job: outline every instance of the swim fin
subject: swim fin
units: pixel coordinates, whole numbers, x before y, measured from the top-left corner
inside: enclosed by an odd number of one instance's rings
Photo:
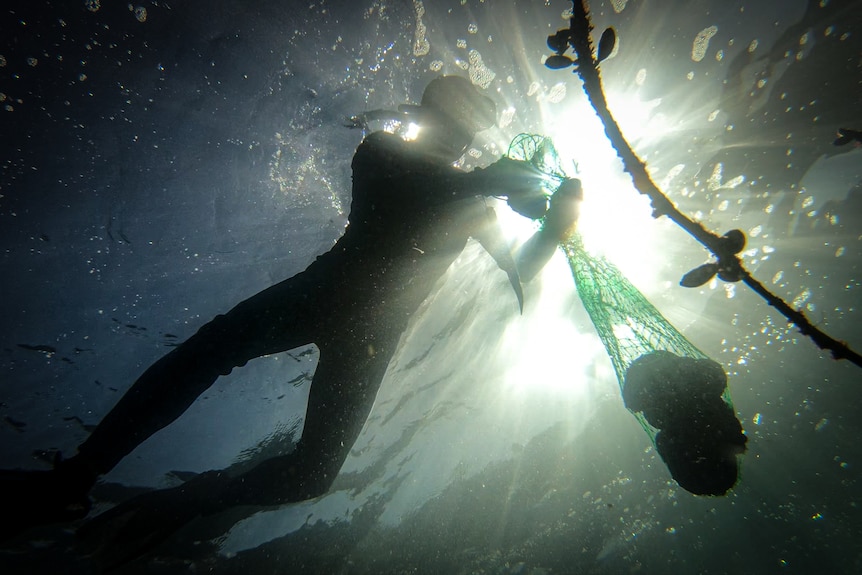
[[[116,569],[148,553],[185,526],[198,518],[217,512],[223,508],[223,495],[230,482],[222,472],[213,471],[200,474],[186,483],[176,487],[148,492],[137,496],[105,512],[82,525],[77,532],[79,546],[87,556],[105,571]]]
[[[91,508],[91,503],[87,495],[92,482],[82,481],[61,469],[56,468],[51,470],[0,470],[0,505],[2,509],[3,520],[0,524],[0,542],[15,537],[34,527],[56,523],[70,522],[85,517]]]

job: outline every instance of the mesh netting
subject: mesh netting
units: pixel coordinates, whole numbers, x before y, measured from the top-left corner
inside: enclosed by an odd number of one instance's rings
[[[706,355],[698,349],[667,321],[655,307],[628,280],[616,267],[605,258],[591,255],[584,250],[580,236],[576,233],[570,240],[561,246],[570,265],[578,293],[611,360],[622,391],[625,395],[626,375],[629,368],[636,359],[659,350],[668,351],[677,356],[698,359],[709,359]],[[642,412],[633,413],[654,442],[657,429],[648,423]]]
[[[735,484],[738,474],[737,456],[744,452],[746,440],[733,408],[723,368],[700,351],[666,320],[610,261],[585,252],[579,234],[575,234],[561,245],[570,265],[578,293],[612,362],[627,409],[635,416],[649,436],[673,476],[682,487],[696,494],[722,495]],[[508,151],[509,158],[529,162],[548,176],[548,185],[558,184],[566,178],[551,139],[536,135],[522,134],[514,139]]]
[[[538,135],[524,133],[515,137],[511,143],[506,155],[511,159],[529,162],[546,176],[543,186],[547,195],[551,195],[566,177],[561,165],[559,156],[550,138]]]

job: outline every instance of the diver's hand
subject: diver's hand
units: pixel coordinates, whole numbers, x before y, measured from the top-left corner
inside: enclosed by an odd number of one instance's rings
[[[549,202],[548,198],[543,189],[538,188],[521,190],[516,193],[512,193],[508,194],[507,201],[508,205],[516,212],[525,217],[535,220],[541,219],[547,213]]]
[[[343,126],[352,129],[357,129],[368,130],[368,122],[366,117],[363,113],[359,115],[355,115],[344,119]]]
[[[495,163],[481,171],[482,186],[488,195],[504,196],[511,208],[520,214],[531,219],[538,219],[544,216],[548,208],[548,202],[547,195],[543,188],[546,177],[530,163],[503,157]]]
[[[485,176],[489,181],[501,186],[505,192],[517,192],[539,187],[545,179],[545,175],[529,162],[511,159],[505,156],[483,170]]]
[[[580,204],[583,198],[583,193],[580,180],[575,178],[569,178],[564,180],[552,196],[543,227],[543,232],[551,235],[559,242],[565,241],[574,231],[579,215]]]
[[[548,262],[557,250],[559,245],[567,240],[574,234],[579,212],[580,203],[582,196],[581,185],[578,179],[571,178],[563,181],[551,197],[549,207],[545,215],[543,224],[539,230],[522,245],[517,257],[517,269],[521,280],[527,282],[536,276]]]

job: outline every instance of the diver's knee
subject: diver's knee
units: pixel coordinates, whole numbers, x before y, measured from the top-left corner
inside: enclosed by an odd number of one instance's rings
[[[301,488],[301,500],[313,499],[324,495],[329,492],[335,478],[335,475],[326,475],[322,476],[312,476],[305,481]]]
[[[234,367],[244,367],[249,360],[247,351],[241,343],[243,334],[238,332],[228,316],[221,314],[214,317],[211,321],[200,327],[196,333],[180,347],[187,348],[190,353],[195,354],[205,359],[204,364],[209,365],[217,374],[222,376],[230,374]]]
[[[302,457],[301,451],[297,450],[288,455],[278,456],[264,461],[246,473],[233,479],[228,498],[235,504],[275,505],[303,501],[319,497],[328,493],[341,466],[335,467],[331,464],[322,464]]]

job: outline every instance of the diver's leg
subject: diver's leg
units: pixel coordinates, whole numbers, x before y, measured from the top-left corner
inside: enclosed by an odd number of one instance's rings
[[[307,280],[301,274],[273,286],[239,304],[226,314],[217,316],[186,341],[156,362],[144,372],[80,447],[77,458],[85,461],[98,474],[106,473],[143,441],[178,418],[219,376],[229,374],[233,368],[243,366],[251,359],[309,344],[313,341],[314,310],[306,293]]]
[[[347,351],[349,344],[334,348],[321,345],[321,355],[311,386],[308,409],[302,436],[293,452],[266,460],[242,475],[231,477],[224,471],[210,471],[199,475],[176,487],[149,492],[111,509],[87,523],[77,533],[85,551],[93,546],[108,564],[125,562],[153,547],[192,520],[221,512],[238,505],[267,506],[305,500],[324,494],[332,484],[371,410],[378,387],[388,364],[389,354],[366,345],[356,344],[352,353]],[[348,321],[341,326],[347,331]]]
[[[312,382],[306,419],[301,439],[292,453],[266,460],[242,475],[231,477],[224,471],[212,471],[201,474],[177,487],[146,493],[114,508],[84,525],[78,533],[81,542],[95,541],[114,558],[130,558],[155,545],[194,518],[213,514],[237,505],[274,505],[313,498],[326,492],[335,478],[365,422],[397,341],[397,333],[393,345],[384,344],[379,338],[368,337],[368,326],[349,320],[350,314],[338,313],[339,305],[334,303],[333,314],[321,319],[340,329],[341,341],[320,344],[321,357]],[[390,325],[390,332],[394,334],[401,326]]]
[[[301,437],[292,453],[266,460],[248,472],[234,479],[224,498],[224,504],[272,505],[309,499],[324,494],[330,487],[363,427],[373,405],[377,392],[397,343],[397,336],[387,342],[371,339],[355,342],[343,342],[321,346],[320,359],[311,385],[307,412]]]
[[[311,276],[301,274],[278,284],[239,304],[225,315],[219,316],[201,328],[197,333],[146,370],[79,448],[79,453],[72,458],[57,462],[51,471],[0,470],[0,505],[6,516],[0,534],[0,539],[13,535],[32,525],[69,520],[86,515],[90,505],[87,494],[99,475],[105,473],[144,440],[180,416],[217,378],[255,357],[293,348],[312,342],[319,306],[314,294],[317,281]]]

